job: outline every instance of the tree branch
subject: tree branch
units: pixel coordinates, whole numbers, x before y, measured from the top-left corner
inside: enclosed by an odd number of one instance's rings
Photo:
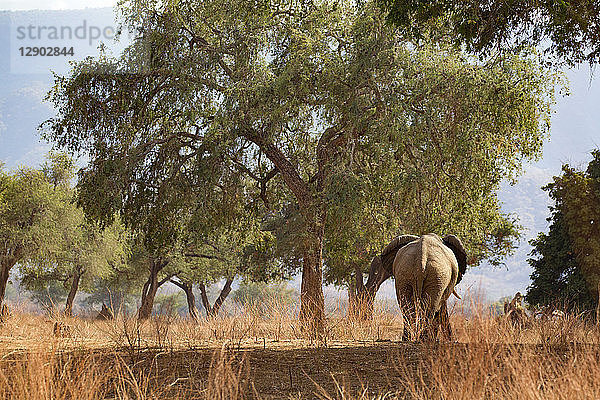
[[[251,129],[247,129],[243,134],[244,137],[258,146],[275,166],[275,167],[288,187],[296,197],[301,209],[310,207],[313,200],[308,184],[302,179],[294,166],[281,151],[281,150],[271,143],[267,142],[261,135]]]
[[[186,253],[185,256],[187,257],[200,258],[216,260],[226,262],[228,261],[224,258],[219,256],[214,256],[206,254],[192,253]]]

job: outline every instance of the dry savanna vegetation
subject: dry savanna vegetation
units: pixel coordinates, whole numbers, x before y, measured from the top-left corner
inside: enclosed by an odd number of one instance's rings
[[[251,306],[220,317],[192,322],[188,319],[157,315],[143,322],[121,315],[112,320],[61,317],[57,314],[44,316],[16,312],[4,322],[0,331],[0,397],[15,399],[93,399],[97,398],[148,399],[161,398],[224,399],[258,398],[263,399],[472,399],[505,398],[540,399],[599,398],[600,388],[596,378],[600,372],[600,329],[580,315],[568,314],[558,319],[530,320],[520,326],[503,317],[493,315],[476,301],[466,300],[455,304],[451,318],[456,341],[428,343],[400,342],[404,323],[395,309],[378,306],[372,322],[353,321],[344,316],[340,308],[328,314],[325,336],[316,339],[305,332],[297,319],[297,310],[277,304]]]
[[[0,397],[15,399],[243,399],[496,399],[547,399],[598,398],[600,331],[595,320],[570,308],[542,319],[529,318],[516,301],[507,317],[496,316],[476,297],[454,304],[448,319],[445,301],[469,266],[499,265],[513,253],[522,234],[518,219],[503,208],[498,192],[504,183],[515,183],[527,163],[542,158],[557,94],[568,93],[564,76],[555,66],[599,61],[598,1],[560,2],[513,7],[515,2],[479,2],[465,14],[447,1],[198,1],[122,0],[116,7],[119,30],[132,41],[121,54],[104,53],[73,62],[67,75],[57,75],[45,99],[56,113],[38,126],[42,138],[54,146],[44,165],[5,169],[0,159]],[[545,187],[554,201],[551,231],[532,240],[532,285],[526,296],[527,303],[544,306],[562,299],[589,311],[596,306],[600,284],[600,215],[600,151],[585,171],[563,166],[563,174]],[[237,310],[223,310],[235,282],[266,284],[300,278],[300,305],[281,302],[245,303]],[[80,292],[92,304],[104,303],[116,292],[124,303],[135,292],[138,309],[109,319],[72,315]],[[18,285],[37,302],[52,292],[64,305],[42,316],[28,313],[13,304],[11,316],[1,307]],[[184,292],[190,319],[155,312],[160,286],[173,284]],[[393,275],[410,326],[405,327],[398,305],[371,307],[381,284]],[[412,311],[431,300],[428,320],[438,320],[452,341],[401,341],[438,334]],[[348,291],[349,303],[326,308],[323,286],[331,284]],[[194,289],[198,290],[207,317],[197,318]],[[207,287],[225,281],[211,305]],[[539,52],[533,47],[549,42],[549,49]]]

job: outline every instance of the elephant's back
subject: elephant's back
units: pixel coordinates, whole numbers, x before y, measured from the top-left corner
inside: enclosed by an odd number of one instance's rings
[[[423,272],[422,257],[423,253],[422,248],[422,237],[412,242],[399,249],[394,260],[393,270],[396,281],[397,281],[402,277],[407,278],[407,280],[411,280],[411,278],[417,279],[423,276]]]
[[[426,234],[421,239],[423,255],[424,259],[433,260],[441,263],[445,265],[452,264],[457,266],[456,258],[453,253],[451,249],[446,246],[439,236],[432,234]]]
[[[456,258],[452,252],[436,234],[427,234],[401,248],[396,255],[393,266],[393,270],[397,288],[401,287],[410,286],[416,289],[420,292],[424,283],[431,284],[445,288],[453,285],[453,278],[458,270]]]
[[[441,301],[446,301],[453,289],[456,282],[458,271],[458,264],[455,256],[451,249],[449,249],[437,235],[426,235],[430,237],[424,238],[423,247],[427,254],[424,269],[425,281],[442,291]]]

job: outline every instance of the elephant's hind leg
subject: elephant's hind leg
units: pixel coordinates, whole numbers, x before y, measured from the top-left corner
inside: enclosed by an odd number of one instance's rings
[[[440,324],[440,312],[439,311],[427,314],[423,321],[424,326],[423,327],[421,336],[422,340],[427,342],[434,341],[437,339],[438,332],[438,328]]]
[[[442,334],[444,340],[451,341],[453,335],[448,312],[447,303],[446,301],[443,301],[440,309],[438,313],[439,317],[439,322],[436,327],[436,332],[438,327],[441,328]]]
[[[417,317],[416,312],[417,314],[415,299],[413,295],[413,290],[409,287],[404,290],[402,294],[398,296],[398,298],[403,317],[404,323],[402,338],[402,341],[411,341],[415,332],[416,328]]]

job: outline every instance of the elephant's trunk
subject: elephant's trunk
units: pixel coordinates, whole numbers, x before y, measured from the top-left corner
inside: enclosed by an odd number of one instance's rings
[[[453,289],[452,294],[455,296],[460,300],[461,300],[461,297],[456,293],[455,289]]]

